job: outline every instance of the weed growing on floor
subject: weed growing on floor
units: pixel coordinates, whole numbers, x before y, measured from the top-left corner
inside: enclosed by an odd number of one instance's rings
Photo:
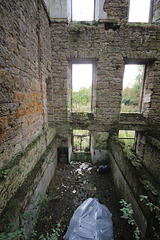
[[[61,235],[59,234],[61,230],[61,225],[62,224],[58,223],[55,229],[52,229],[52,233],[50,235],[48,232],[46,237],[44,237],[43,233],[39,238],[39,240],[58,240],[58,237]]]
[[[18,230],[13,232],[7,233],[2,232],[4,233],[0,233],[0,239],[3,240],[17,240],[21,239],[22,240],[27,239],[27,235],[26,237],[25,232],[24,228],[22,228]]]
[[[146,202],[145,203],[145,205],[148,206],[148,207],[151,213],[152,212],[154,211],[155,213],[155,218],[157,218],[159,225],[160,223],[160,208],[159,207],[154,205],[153,203],[149,202],[148,197],[149,196],[140,195],[140,201]]]
[[[0,178],[5,179],[6,179],[10,170],[11,169],[3,169],[1,170],[0,171]]]
[[[142,195],[140,195],[140,201],[145,203],[145,205],[149,208],[150,212],[154,212],[155,216],[155,217],[158,221],[158,224],[160,224],[160,207],[156,206],[148,200],[148,196]],[[152,226],[152,229],[154,233],[154,236],[158,239],[160,239],[160,235],[156,233],[156,228]]]
[[[135,221],[133,217],[133,211],[131,203],[127,203],[123,198],[122,200],[121,198],[120,203],[123,208],[119,210],[123,212],[123,214],[122,218],[127,219],[129,224],[134,225],[136,227],[134,231],[135,240],[136,239],[140,239],[140,230]]]

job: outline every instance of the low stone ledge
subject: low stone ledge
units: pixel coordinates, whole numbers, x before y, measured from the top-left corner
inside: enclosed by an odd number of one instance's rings
[[[149,236],[153,236],[154,233],[152,227],[153,226],[157,229],[155,230],[159,235],[159,226],[158,222],[155,217],[155,213],[151,212],[146,204],[140,201],[140,195],[148,196],[149,202],[150,202],[159,207],[160,206],[159,197],[160,193],[160,189],[158,185],[154,180],[153,176],[149,173],[143,165],[141,161],[136,157],[133,152],[126,148],[124,144],[115,137],[111,137],[108,144],[109,148],[109,158],[111,163],[114,180],[120,192],[121,196],[127,201],[131,202],[133,209],[135,213],[135,218],[143,234],[143,237]]]
[[[142,113],[121,113],[120,116],[120,122],[129,122],[127,121],[131,122],[135,122],[136,120],[137,124],[139,121],[140,123],[145,122],[146,119],[144,118]]]
[[[87,126],[87,127],[94,124],[94,117],[93,113],[84,113],[80,112],[76,113],[72,112],[71,115],[71,117],[70,124],[74,126],[76,125],[77,126],[79,125],[83,127],[84,125],[84,127]]]
[[[41,195],[44,195],[56,168],[57,162],[57,151],[55,142],[55,138],[50,144],[33,169],[32,169],[23,183],[18,189],[14,195],[8,202],[1,215],[0,222],[0,231],[7,231],[15,230],[19,228],[21,224],[27,229],[26,234],[28,235],[32,229],[33,223],[35,219],[26,224],[23,215],[30,211],[33,211],[32,217],[35,218],[38,210],[38,202]],[[33,206],[32,202],[34,202],[34,212],[33,210]]]
[[[16,156],[11,162],[4,167],[4,169],[9,169],[9,171],[5,179],[4,177],[0,184],[0,214],[4,208],[9,200],[23,183],[29,173],[35,166],[37,162],[45,151],[46,149],[46,143],[45,134],[41,134],[40,136],[35,139],[32,143],[27,146],[27,148],[20,152]]]
[[[149,142],[155,147],[160,150],[160,141],[157,139],[152,137],[148,137],[146,140],[148,141],[146,142]]]

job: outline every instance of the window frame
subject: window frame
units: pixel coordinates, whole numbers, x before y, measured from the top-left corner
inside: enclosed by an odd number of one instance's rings
[[[74,134],[74,130],[78,130],[79,129],[74,129],[72,133],[72,152],[77,153],[84,152],[86,151],[81,151],[81,146],[80,144],[80,149],[76,150],[75,149],[74,138],[77,137],[81,138],[81,142],[82,142],[82,138],[88,137],[89,149],[88,153],[90,153],[91,147],[91,134],[89,130],[87,130],[88,132],[88,134]],[[84,129],[81,131],[86,131]],[[83,150],[83,145],[82,148]]]
[[[118,139],[123,140],[128,140],[126,139],[131,140],[133,140],[133,143],[131,148],[134,148],[135,143],[137,136],[136,135],[136,131],[134,130],[125,130],[127,129],[121,130],[119,128],[118,135]],[[134,137],[119,137],[120,131],[125,131],[129,132],[130,131],[134,132]],[[128,144],[124,141],[123,141],[126,146],[130,146],[130,144]]]
[[[91,111],[89,112],[84,112],[87,113],[93,113],[94,111],[94,106],[93,102],[94,94],[94,85],[96,81],[96,63],[97,59],[91,59],[93,60],[88,59],[85,59],[81,60],[71,60],[70,63],[70,77],[71,85],[70,83],[71,89],[71,112],[73,112],[74,113],[72,109],[73,109],[72,94],[73,85],[72,72],[72,65],[75,64],[92,64],[92,78],[91,93]],[[78,114],[78,111],[77,112]]]
[[[146,68],[147,66],[146,62],[136,61],[132,62],[134,61],[129,61],[124,64],[124,69],[122,81],[122,97],[123,95],[123,83],[125,68],[126,65],[143,65],[143,73],[141,82],[141,86],[139,96],[138,111],[137,113],[142,113],[143,98],[144,92],[145,83],[146,73]],[[120,109],[120,113],[129,113],[129,114],[133,112],[121,112],[121,111]],[[123,98],[121,98],[121,108],[122,106],[122,102]]]

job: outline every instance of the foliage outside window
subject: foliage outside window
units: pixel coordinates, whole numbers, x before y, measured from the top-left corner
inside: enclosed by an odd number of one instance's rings
[[[93,68],[92,64],[72,64],[72,111],[75,112],[91,112],[91,99],[92,77],[92,72]]]
[[[89,130],[74,130],[73,133],[73,151],[76,152],[89,152],[90,148],[90,135],[88,131]]]
[[[123,84],[122,99],[121,112],[140,112],[140,100],[141,86],[143,78],[144,72],[144,65],[137,65],[133,64],[135,65],[125,65],[125,69],[124,73]]]
[[[79,91],[72,91],[72,111],[75,112],[91,112],[91,87],[87,88],[80,88]]]
[[[127,147],[132,148],[135,141],[135,131],[127,130],[119,130],[119,137],[118,135],[119,139],[120,139],[124,142]]]

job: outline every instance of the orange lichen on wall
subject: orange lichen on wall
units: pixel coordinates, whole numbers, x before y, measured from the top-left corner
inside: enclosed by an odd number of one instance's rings
[[[31,91],[30,94],[30,99],[31,101],[35,101],[35,99],[36,93],[33,91]]]
[[[41,98],[41,94],[37,92],[35,94],[35,98],[38,100],[42,99]]]
[[[22,110],[18,110],[16,113],[16,118],[18,118],[26,116],[28,113],[28,109],[20,109]]]
[[[41,102],[35,102],[36,111],[35,109],[36,113],[42,114],[43,113],[42,104]]]
[[[37,120],[40,116],[44,114],[43,110],[43,106],[41,100],[41,93],[32,91],[33,92],[19,92],[15,93],[15,103],[18,103],[17,107],[18,107],[16,111],[13,112],[7,116],[4,116],[0,117],[0,140],[4,142],[4,138],[8,136],[9,133],[10,135],[10,130],[13,130],[17,124],[18,123],[20,124],[19,127],[23,125],[24,127],[24,125],[28,128],[29,134],[30,135],[32,135],[32,131],[30,128]]]
[[[7,117],[0,117],[0,145],[2,143],[3,139],[3,137],[7,134],[7,130],[8,122]]]
[[[32,102],[31,102],[28,104],[26,109],[21,109],[16,112],[16,117],[18,118],[23,117],[27,115],[31,116],[34,112],[35,113],[37,114],[38,112],[38,115],[43,113],[42,104],[43,103],[35,101],[34,103]]]
[[[23,102],[24,100],[24,93],[20,92],[16,92],[18,93],[15,93],[15,99],[19,102]]]
[[[1,135],[4,131],[4,129],[6,129],[8,125],[8,122],[7,117],[0,117],[0,133]]]
[[[18,109],[20,110],[16,111],[16,118],[25,117],[23,116],[27,115],[31,116],[34,112],[35,113],[39,115],[39,114],[43,114],[43,110],[41,100],[41,93],[35,92],[36,91],[31,91],[29,94],[29,98],[28,96],[28,92],[25,93],[19,92],[15,94],[15,100],[21,104],[22,106],[22,104],[27,107],[26,108]],[[27,98],[28,102],[27,104],[26,100]]]

